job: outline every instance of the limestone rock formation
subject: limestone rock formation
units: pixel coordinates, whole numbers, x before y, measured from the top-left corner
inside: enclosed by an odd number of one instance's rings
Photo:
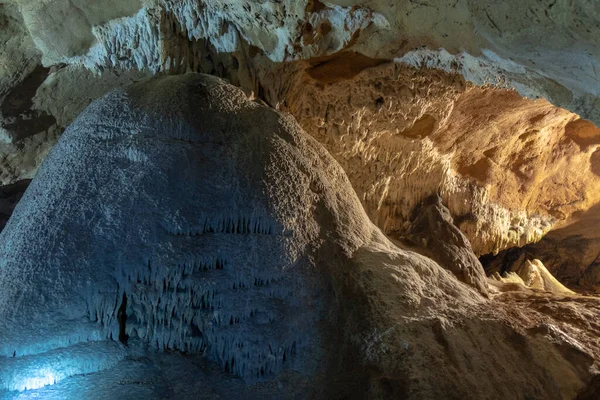
[[[509,249],[500,253],[496,256],[487,255],[483,259],[487,271],[514,271],[519,268],[524,259],[540,259],[552,274],[568,286],[595,293],[600,287],[600,264],[598,256],[600,252],[600,239],[598,235],[597,224],[598,207],[594,206],[589,210],[575,218],[570,224],[562,228],[549,232],[540,242],[520,248]]]
[[[82,64],[90,68],[120,67],[157,70],[179,69],[181,65],[194,65],[192,54],[174,45],[179,35],[193,47],[204,42],[219,53],[237,53],[248,44],[275,62],[322,57],[344,50],[357,51],[370,57],[390,60],[396,58],[405,63],[457,70],[476,83],[498,83],[517,88],[522,95],[546,97],[556,104],[598,122],[599,74],[592,66],[598,62],[599,5],[593,0],[584,0],[574,3],[511,0],[500,7],[493,1],[458,0],[434,2],[397,1],[381,0],[366,3],[358,0],[244,1],[155,0],[144,2],[137,0],[66,1],[56,0],[41,3],[33,0],[10,0],[19,4],[25,25],[38,49],[42,52],[44,65],[60,63]],[[193,54],[203,53],[197,47]]]
[[[4,0],[0,6],[0,228],[5,222],[26,185],[55,146],[0,237],[0,388],[44,387],[34,393],[44,398],[95,398],[92,386],[109,399],[122,397],[122,386],[134,385],[137,398],[297,398],[322,396],[326,398],[598,398],[598,298],[600,290],[600,127],[600,4],[595,0],[562,1],[548,0],[370,0]],[[244,260],[240,269],[231,269],[231,257]],[[232,87],[197,72],[225,79]],[[0,392],[0,397],[14,398],[20,394]]]
[[[290,366],[307,375],[319,360],[321,335],[315,328],[324,311],[324,295],[309,257],[321,258],[315,244],[320,236],[339,235],[339,252],[352,251],[364,241],[371,228],[341,170],[315,142],[304,136],[292,120],[247,100],[242,92],[211,77],[187,76],[140,83],[125,91],[116,91],[89,107],[67,131],[49,155],[1,236],[1,313],[3,389],[20,389],[21,364],[35,357],[47,358],[66,346],[87,346],[89,342],[138,338],[158,348],[206,354],[225,368],[244,378],[257,378]],[[111,365],[112,360],[90,360],[77,373],[93,372]],[[71,376],[73,371],[56,360],[49,366]],[[330,222],[331,229],[318,223],[317,217]],[[34,334],[41,328],[45,335]]]
[[[415,246],[424,250],[429,257],[445,268],[449,270],[461,281],[473,286],[483,294],[487,296],[487,283],[485,273],[481,264],[475,255],[468,240],[455,225],[449,210],[443,205],[440,196],[435,196],[430,199],[416,212],[417,216],[405,229],[403,237],[408,239]]]
[[[0,4],[0,27],[1,31],[0,62],[0,143],[10,142],[17,138],[38,132],[46,125],[51,122],[51,116],[41,115],[30,109],[30,101],[35,92],[36,86],[42,83],[50,70],[39,65],[40,53],[36,48],[23,22],[21,14],[16,6],[11,4]]]
[[[42,166],[0,236],[0,386],[8,398],[19,395],[9,391],[42,386],[35,394],[81,397],[93,386],[97,397],[118,394],[119,385],[143,373],[145,380],[127,389],[129,394],[152,398],[196,398],[205,391],[251,398],[447,398],[466,399],[540,396],[551,399],[571,398],[593,388],[594,362],[600,358],[596,326],[589,317],[600,310],[598,299],[570,297],[550,308],[542,308],[540,295],[503,293],[487,299],[426,256],[390,242],[368,218],[342,169],[319,143],[303,132],[291,117],[247,99],[242,91],[206,75],[190,74],[176,77],[154,78],[112,92],[89,106],[65,132]],[[443,228],[464,248],[447,254],[465,256],[469,244],[445,219]],[[166,370],[172,370],[168,387],[153,384]],[[221,371],[206,375],[188,361]],[[181,385],[193,376],[200,384]]]
[[[553,106],[544,100],[532,101],[524,99],[513,91],[474,87],[467,84],[458,76],[437,71],[421,70],[387,63],[357,71],[351,78],[325,84],[320,76],[313,77],[312,69],[287,74],[285,81],[285,90],[275,96],[281,108],[292,113],[309,133],[323,143],[344,168],[372,220],[387,233],[401,230],[415,208],[430,196],[439,193],[462,231],[469,239],[477,254],[485,254],[538,241],[549,231],[579,212],[586,211],[599,201],[600,181],[596,173],[595,146],[600,130],[574,114]],[[338,69],[333,65],[327,74],[334,77]],[[325,75],[326,65],[321,65],[320,72]],[[586,145],[578,137],[582,135],[586,137]]]
[[[592,67],[597,60],[597,5],[590,0],[569,4],[513,1],[498,8],[488,1],[395,2],[317,1],[217,2],[204,0],[100,1],[9,1],[0,9],[11,37],[1,58],[9,59],[7,90],[19,94],[30,71],[39,71],[27,81],[27,98],[17,113],[28,117],[16,125],[30,136],[0,147],[0,178],[4,184],[31,177],[62,129],[94,98],[148,74],[202,72],[224,77],[272,106],[291,112],[305,129],[323,143],[345,169],[370,217],[388,233],[398,229],[421,201],[439,191],[462,232],[466,234],[478,255],[536,242],[546,233],[600,201],[593,157],[599,131],[588,121],[542,101],[530,101],[498,88],[512,88],[531,99],[542,97],[598,123],[598,74]],[[47,122],[35,129],[23,128],[41,118]],[[494,88],[472,89],[465,81]],[[26,50],[24,55],[17,50],[19,43]],[[45,82],[36,81],[50,73]]]
[[[567,288],[562,284],[551,274],[540,260],[525,260],[518,269],[508,272],[505,271],[502,277],[496,270],[492,276],[493,279],[505,283],[512,283],[520,285],[522,287],[526,287],[538,290],[550,292],[559,295],[573,295],[576,293]]]

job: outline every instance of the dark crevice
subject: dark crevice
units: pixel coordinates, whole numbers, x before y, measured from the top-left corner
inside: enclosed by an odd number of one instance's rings
[[[14,87],[7,95],[2,103],[0,109],[3,121],[3,128],[7,130],[11,135],[13,141],[18,141],[46,130],[56,123],[56,120],[53,116],[41,111],[31,109],[33,105],[33,99],[39,86],[43,83],[51,72],[51,69],[39,65],[21,82]]]
[[[208,234],[230,234],[253,235],[282,236],[281,230],[276,228],[276,223],[266,218],[244,217],[234,217],[215,219],[213,220],[206,218],[202,224],[184,229],[166,229],[168,234],[172,236],[178,236],[193,237]]]
[[[482,255],[479,259],[484,268],[486,275],[491,276],[497,273],[502,276],[510,272],[519,273],[520,268],[528,261],[539,260],[554,278],[571,290],[580,293],[597,293],[600,288],[600,265],[599,261],[600,251],[600,239],[583,237],[579,235],[564,237],[554,237],[550,235],[544,237],[539,242],[528,244],[523,247],[515,247],[506,249],[495,255],[491,254]]]
[[[312,60],[312,66],[306,70],[307,74],[315,80],[325,84],[334,83],[350,79],[359,74],[362,70],[378,66],[389,62],[391,60],[371,58],[356,52],[349,51],[335,54],[336,55],[317,58]]]
[[[119,341],[126,345],[129,337],[126,332],[126,328],[127,314],[126,310],[127,306],[127,297],[126,293],[123,293],[122,302],[118,310],[117,318],[119,325]]]
[[[515,262],[527,252],[526,248],[515,247],[504,250],[497,254],[490,253],[480,256],[479,259],[485,271],[488,276],[497,271],[501,276],[505,273],[510,272],[512,267]]]
[[[25,180],[21,180],[9,185],[0,186],[0,232],[3,230],[19,200],[20,200],[31,181],[29,178]]]

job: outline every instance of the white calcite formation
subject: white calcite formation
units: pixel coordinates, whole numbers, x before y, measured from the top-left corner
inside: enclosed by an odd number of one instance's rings
[[[600,94],[599,74],[595,67],[600,53],[596,38],[600,31],[600,6],[593,0],[567,2],[510,0],[500,5],[493,1],[451,0],[428,2],[379,0],[366,2],[356,0],[248,1],[181,0],[73,1],[56,0],[40,2],[32,0],[12,1],[19,5],[26,26],[43,57],[44,64],[73,63],[96,69],[117,67],[158,70],[177,70],[199,58],[206,49],[198,47],[193,55],[172,45],[182,36],[192,45],[204,41],[218,53],[236,53],[249,44],[275,62],[315,58],[345,50],[355,50],[372,57],[397,61],[421,67],[431,67],[457,71],[476,84],[491,83],[516,88],[523,96],[542,97],[595,121],[600,121],[597,98]]]
[[[291,119],[245,99],[244,93],[213,78],[190,75],[141,83],[126,90],[115,91],[89,107],[65,133],[46,160],[0,238],[0,352],[4,373],[19,368],[23,357],[42,356],[67,346],[99,340],[121,340],[136,336],[155,347],[204,354],[240,377],[255,378],[281,370],[287,364],[305,372],[318,358],[319,334],[315,324],[325,310],[320,281],[327,267],[309,262],[318,256],[318,239],[343,230],[339,251],[358,247],[371,228],[354,195],[337,196],[352,191],[344,174],[315,141],[305,136]],[[87,367],[72,373],[83,373],[107,367],[105,361],[86,360]],[[6,375],[0,374],[1,388],[19,389]],[[331,221],[330,228],[317,222],[322,218]],[[309,362],[303,357],[311,349]]]
[[[497,271],[492,274],[492,278],[499,282],[517,284],[517,286],[525,287],[537,290],[549,292],[559,295],[572,295],[576,293],[566,287],[555,278],[548,270],[540,260],[535,259],[533,260],[521,260],[521,265],[509,272],[504,272],[501,276]]]

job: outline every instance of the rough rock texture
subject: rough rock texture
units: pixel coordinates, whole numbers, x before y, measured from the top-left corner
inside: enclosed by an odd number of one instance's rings
[[[288,123],[282,135],[271,119],[244,115],[268,135],[303,139],[286,143],[292,155],[266,145],[261,152],[208,152],[189,142],[146,132],[152,124],[131,122],[131,142],[98,140],[119,122],[84,126],[90,138],[65,139],[32,190],[28,203],[47,202],[33,211],[16,212],[8,243],[0,249],[1,277],[13,272],[22,277],[2,287],[11,307],[1,307],[11,333],[7,346],[43,354],[1,360],[0,371],[17,371],[2,378],[6,387],[40,386],[70,375],[112,366],[105,377],[136,369],[143,376],[145,356],[157,365],[154,377],[160,380],[161,363],[174,363],[187,371],[196,370],[159,353],[130,352],[115,341],[147,344],[152,351],[175,348],[206,355],[220,383],[212,394],[231,398],[222,369],[247,378],[255,373],[278,377],[280,386],[264,396],[241,385],[238,389],[251,398],[278,397],[292,386],[292,395],[328,380],[355,396],[424,398],[511,396],[516,386],[522,398],[568,398],[597,396],[597,299],[579,297],[550,284],[552,293],[541,293],[552,274],[568,286],[597,292],[600,287],[600,239],[596,230],[600,200],[600,140],[599,61],[600,7],[597,1],[511,0],[374,1],[262,0],[8,0],[0,4],[0,185],[31,178],[64,129],[92,100],[150,75],[202,72],[228,79],[250,98],[292,114],[307,133],[325,146],[325,151]],[[297,207],[285,218],[265,211],[266,218],[289,227],[297,236],[282,249],[256,245],[245,253],[270,250],[263,267],[269,269],[271,256],[304,260],[311,273],[268,279],[268,284],[293,286],[308,297],[289,296],[280,305],[294,317],[280,330],[248,328],[261,339],[246,346],[247,353],[226,332],[238,332],[239,309],[196,282],[179,287],[169,274],[200,268],[227,275],[233,291],[253,280],[246,275],[230,277],[221,258],[171,263],[171,268],[160,277],[147,270],[147,255],[163,254],[164,232],[137,233],[149,226],[130,221],[132,194],[150,180],[153,186],[139,202],[150,210],[194,209],[177,191],[203,196],[200,184],[216,187],[217,177],[238,182],[237,170],[224,170],[218,154],[265,185],[276,189],[278,194],[253,204],[257,207]],[[31,282],[68,282],[87,273],[101,273],[98,297],[90,297],[90,285],[71,286],[73,293],[60,293],[85,322],[61,315],[55,327],[46,324],[46,293],[18,294],[13,282]],[[128,97],[121,110],[103,120],[138,118],[128,107],[142,101],[151,121],[162,104],[130,89],[116,92]],[[19,343],[16,324],[24,314],[30,316],[20,331],[45,326],[55,334],[49,343]],[[288,339],[289,325],[308,329],[316,341],[290,360]],[[436,250],[391,245],[375,227],[396,238],[407,232],[436,244]],[[487,288],[475,255],[504,251],[487,270],[508,273]],[[188,236],[205,231],[175,212],[161,227]],[[139,395],[144,398],[194,397],[197,392],[163,387]],[[213,319],[185,308],[183,289],[190,289],[191,307],[224,307]],[[252,112],[279,115],[243,99],[241,92],[219,88]],[[97,244],[113,234],[120,247],[95,246],[95,253],[73,248],[82,241]],[[169,105],[178,116],[193,120],[186,110],[201,94],[184,92],[184,106]],[[416,212],[432,194],[440,197],[446,209]],[[65,265],[72,275],[56,275],[32,272],[47,265]],[[313,197],[303,198],[302,185],[290,189],[295,176],[306,176]],[[35,366],[65,358],[53,376]],[[198,153],[210,167],[204,175],[192,173]],[[455,279],[447,270],[490,296],[487,300]],[[299,171],[280,169],[299,158],[308,162]],[[274,314],[258,315],[259,325],[276,326]],[[317,356],[330,343],[339,344],[323,363]],[[70,359],[56,346],[66,340],[75,348]],[[244,214],[219,219],[243,228]],[[282,367],[284,357],[288,366],[297,362],[303,379]],[[128,213],[120,221],[110,207],[114,202]],[[132,289],[152,278],[157,284],[146,291]],[[122,246],[130,241],[147,246],[142,257],[133,246]],[[82,193],[94,199],[87,205],[71,199]],[[34,241],[24,240],[22,230],[41,233]],[[106,262],[81,275],[96,257]],[[87,358],[105,345],[105,359]],[[83,385],[102,383],[102,379],[79,377]],[[240,190],[211,206],[239,199]],[[263,348],[268,335],[279,350]],[[187,149],[174,156],[173,141]],[[154,140],[159,142],[151,152],[142,146]],[[80,217],[76,222],[61,217],[71,212]],[[17,269],[21,255],[30,270]],[[64,238],[75,230],[83,232],[74,240]],[[102,384],[108,397],[118,389]],[[106,190],[94,181],[116,183]],[[424,230],[434,221],[440,232]],[[161,158],[153,170],[146,162]],[[105,339],[87,345],[84,338]],[[297,204],[314,204],[308,212]],[[179,255],[173,245],[166,254]],[[290,312],[299,303],[303,312]],[[283,296],[279,288],[268,295]]]
[[[50,70],[40,65],[41,55],[27,31],[17,5],[3,2],[0,6],[0,185],[7,185],[23,179],[30,179],[56,139],[57,133],[53,127],[54,117],[43,111],[32,109],[32,100],[37,88],[44,81]]]
[[[49,69],[40,65],[40,52],[35,46],[23,23],[22,16],[15,5],[7,4],[0,4],[0,76],[0,144],[9,143],[43,131],[53,125],[54,119],[51,115],[31,109],[31,100],[35,93],[37,88],[47,77]]]
[[[24,19],[28,4],[7,2],[0,5],[0,184],[9,184],[19,180],[32,178],[39,165],[64,129],[92,100],[99,97],[114,88],[127,84],[149,74],[136,71],[118,71],[112,70],[96,75],[89,71],[78,68],[65,67],[61,64],[46,67],[41,64],[41,52]],[[52,7],[59,2],[30,2],[37,7],[45,7],[55,13],[55,17],[63,19],[54,27],[73,28],[63,20],[70,16]],[[43,19],[48,22],[49,13],[45,12]]]
[[[417,217],[405,227],[402,239],[407,239],[409,243],[419,248],[440,265],[449,270],[460,280],[476,288],[484,295],[488,294],[486,275],[480,262],[475,255],[468,240],[455,225],[449,211],[442,203],[441,198],[435,196],[427,201],[416,211]]]
[[[205,41],[220,53],[233,53],[250,44],[276,62],[325,56],[344,49],[358,51],[371,57],[389,59],[397,58],[403,62],[457,70],[478,84],[489,80],[517,88],[524,96],[543,96],[557,104],[598,122],[599,75],[594,67],[600,54],[596,37],[600,33],[599,6],[596,1],[558,2],[537,0],[504,2],[499,8],[495,1],[451,0],[428,2],[378,0],[365,3],[357,0],[312,1],[239,1],[157,0],[144,2],[107,0],[47,1],[19,0],[25,24],[38,48],[42,51],[44,64],[79,63],[91,68],[120,67],[148,68],[155,71],[177,68],[186,61],[186,54],[172,51],[172,40],[162,40],[165,28],[191,42]]]
[[[267,1],[225,2],[189,0],[120,1],[108,0],[47,1],[13,0],[10,8],[19,7],[25,29],[41,53],[46,66],[62,63],[84,65],[90,69],[120,68],[159,71],[201,68],[207,72],[232,65],[200,65],[213,62],[210,53],[233,54],[239,67],[247,67],[257,53],[263,53],[270,61],[279,62],[300,59],[315,59],[345,50],[357,51],[372,58],[393,60],[413,66],[437,68],[459,72],[476,84],[490,83],[516,88],[524,96],[545,98],[598,123],[598,73],[593,67],[598,61],[598,4],[592,0],[560,4],[538,0],[504,2],[500,8],[490,1],[458,0],[434,2],[394,1],[381,0],[365,3],[343,0],[323,2],[310,0],[273,2]]]
[[[582,234],[578,229],[570,232],[559,230],[554,234],[550,235],[538,244],[523,249],[528,253],[542,257],[556,276],[562,281],[572,286],[589,290],[596,293],[600,290],[600,239],[596,233],[589,235]],[[597,224],[593,229],[597,232]]]
[[[120,71],[108,70],[97,76],[89,71],[78,68],[66,67],[51,72],[43,82],[39,82],[28,98],[28,107],[31,107],[31,113],[52,116],[51,124],[39,132],[35,129],[31,130],[31,126],[18,121],[14,123],[23,129],[24,134],[20,136],[12,136],[9,142],[0,142],[0,183],[7,184],[23,179],[31,179],[41,163],[62,132],[89,103],[112,89],[126,85],[149,75],[145,73],[134,71]],[[22,94],[22,88],[16,87],[13,92]]]
[[[566,226],[551,232],[543,238],[540,242],[520,248],[510,249],[502,252],[496,257],[487,256],[483,258],[487,271],[512,271],[518,268],[523,259],[539,258],[554,276],[564,283],[571,287],[593,292],[597,292],[600,288],[600,236],[598,232],[598,224],[600,217],[599,207],[597,205],[584,212],[579,214]]]
[[[135,14],[142,6],[142,0],[104,0],[100,1],[84,0],[65,1],[59,0],[36,1],[30,0],[16,0],[23,15],[24,23],[38,49],[42,52],[44,65],[57,64],[61,62],[61,58],[78,56],[86,53],[96,40],[94,35],[93,28],[118,18]]]
[[[219,83],[215,78],[191,76],[153,81],[115,92],[88,108],[56,145],[2,235],[0,263],[2,356],[18,356],[2,367],[18,369],[19,360],[80,342],[137,337],[153,346],[208,355],[226,369],[246,378],[255,378],[281,370],[283,362],[307,375],[320,357],[317,349],[322,336],[312,329],[323,312],[319,292],[306,259],[319,256],[311,249],[319,234],[319,224],[306,211],[322,213],[322,218],[330,218],[327,209],[361,210],[352,196],[336,200],[336,187],[347,182],[339,168],[317,166],[326,153],[313,142],[302,137],[290,118],[281,118],[273,111],[247,101],[242,92]],[[340,251],[358,246],[362,236],[343,235]],[[354,232],[353,225],[367,222],[358,215],[339,227]],[[3,388],[15,389],[15,379],[4,378]],[[278,181],[283,177],[293,182],[294,192]],[[109,364],[100,360],[90,368],[103,369]],[[316,203],[329,200],[329,204],[320,212]],[[33,239],[29,233],[41,229],[42,233]],[[42,326],[46,335],[32,334]],[[346,221],[349,216],[339,213],[334,216]],[[314,202],[315,210],[304,208]],[[303,360],[308,352],[312,360]]]
[[[573,295],[575,293],[560,283],[547,269],[540,260],[534,259],[533,261],[527,260],[521,263],[520,267],[510,272],[504,271],[502,277],[497,270],[492,273],[492,278],[500,282],[517,284],[517,289],[525,287],[553,293],[559,295]]]
[[[30,179],[34,176],[37,169],[55,143],[59,135],[59,130],[54,128],[14,143],[0,143],[0,183],[7,185],[25,179]]]
[[[116,390],[112,375],[124,382],[145,377],[126,393],[146,398],[196,398],[207,391],[223,394],[231,373],[245,379],[236,395],[249,398],[438,398],[463,399],[541,398],[560,399],[595,391],[596,360],[600,359],[597,340],[599,299],[576,296],[556,298],[529,292],[493,293],[486,299],[429,258],[390,242],[368,218],[343,171],[322,146],[299,128],[293,118],[248,100],[243,92],[213,77],[193,74],[144,81],[109,94],[86,109],[65,132],[35,177],[0,237],[0,385],[4,390],[38,387],[57,381],[53,388],[30,394],[83,398],[91,385],[98,384],[95,396],[108,396]],[[185,386],[195,353],[220,371],[197,375],[207,384]],[[457,255],[468,251],[468,241],[456,240]],[[162,368],[181,369],[179,376],[161,373]],[[170,356],[157,356],[154,350],[169,350]],[[259,383],[275,389],[259,391]],[[167,387],[155,381],[173,380]],[[4,392],[8,399],[20,394]]]
[[[149,76],[147,72],[133,71],[107,70],[97,75],[85,69],[68,66],[54,72],[39,86],[33,99],[33,108],[45,112],[53,116],[60,127],[65,128],[95,99],[101,97],[109,91],[132,83]]]
[[[440,194],[462,232],[466,234],[477,254],[484,254],[537,241],[554,226],[559,226],[575,214],[588,209],[600,200],[600,180],[597,173],[596,147],[600,136],[600,129],[570,112],[553,106],[544,100],[531,101],[522,98],[514,91],[473,87],[457,75],[431,70],[422,70],[389,63],[356,71],[341,81],[328,82],[329,77],[339,77],[338,65],[330,61],[305,70],[289,67],[271,77],[282,89],[267,93],[272,103],[292,113],[307,131],[325,145],[344,168],[372,220],[388,233],[401,230],[413,210],[431,195]]]

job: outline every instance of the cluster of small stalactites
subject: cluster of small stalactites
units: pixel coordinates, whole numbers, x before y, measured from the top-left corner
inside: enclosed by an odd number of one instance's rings
[[[168,227],[167,231],[170,235],[183,236],[197,236],[209,233],[244,234],[250,234],[273,235],[281,234],[283,230],[280,225],[272,219],[262,216],[252,216],[241,215],[237,216],[206,217],[203,222],[195,225],[189,225],[185,228],[179,227]]]
[[[162,350],[171,349],[187,352],[205,354],[216,361],[226,370],[245,378],[255,378],[278,371],[295,351],[302,336],[290,328],[286,321],[286,311],[299,307],[297,282],[285,276],[281,270],[256,267],[251,265],[237,266],[226,258],[207,257],[189,262],[183,262],[167,268],[149,263],[143,271],[129,277],[126,286],[130,287],[127,306],[127,331]]]

